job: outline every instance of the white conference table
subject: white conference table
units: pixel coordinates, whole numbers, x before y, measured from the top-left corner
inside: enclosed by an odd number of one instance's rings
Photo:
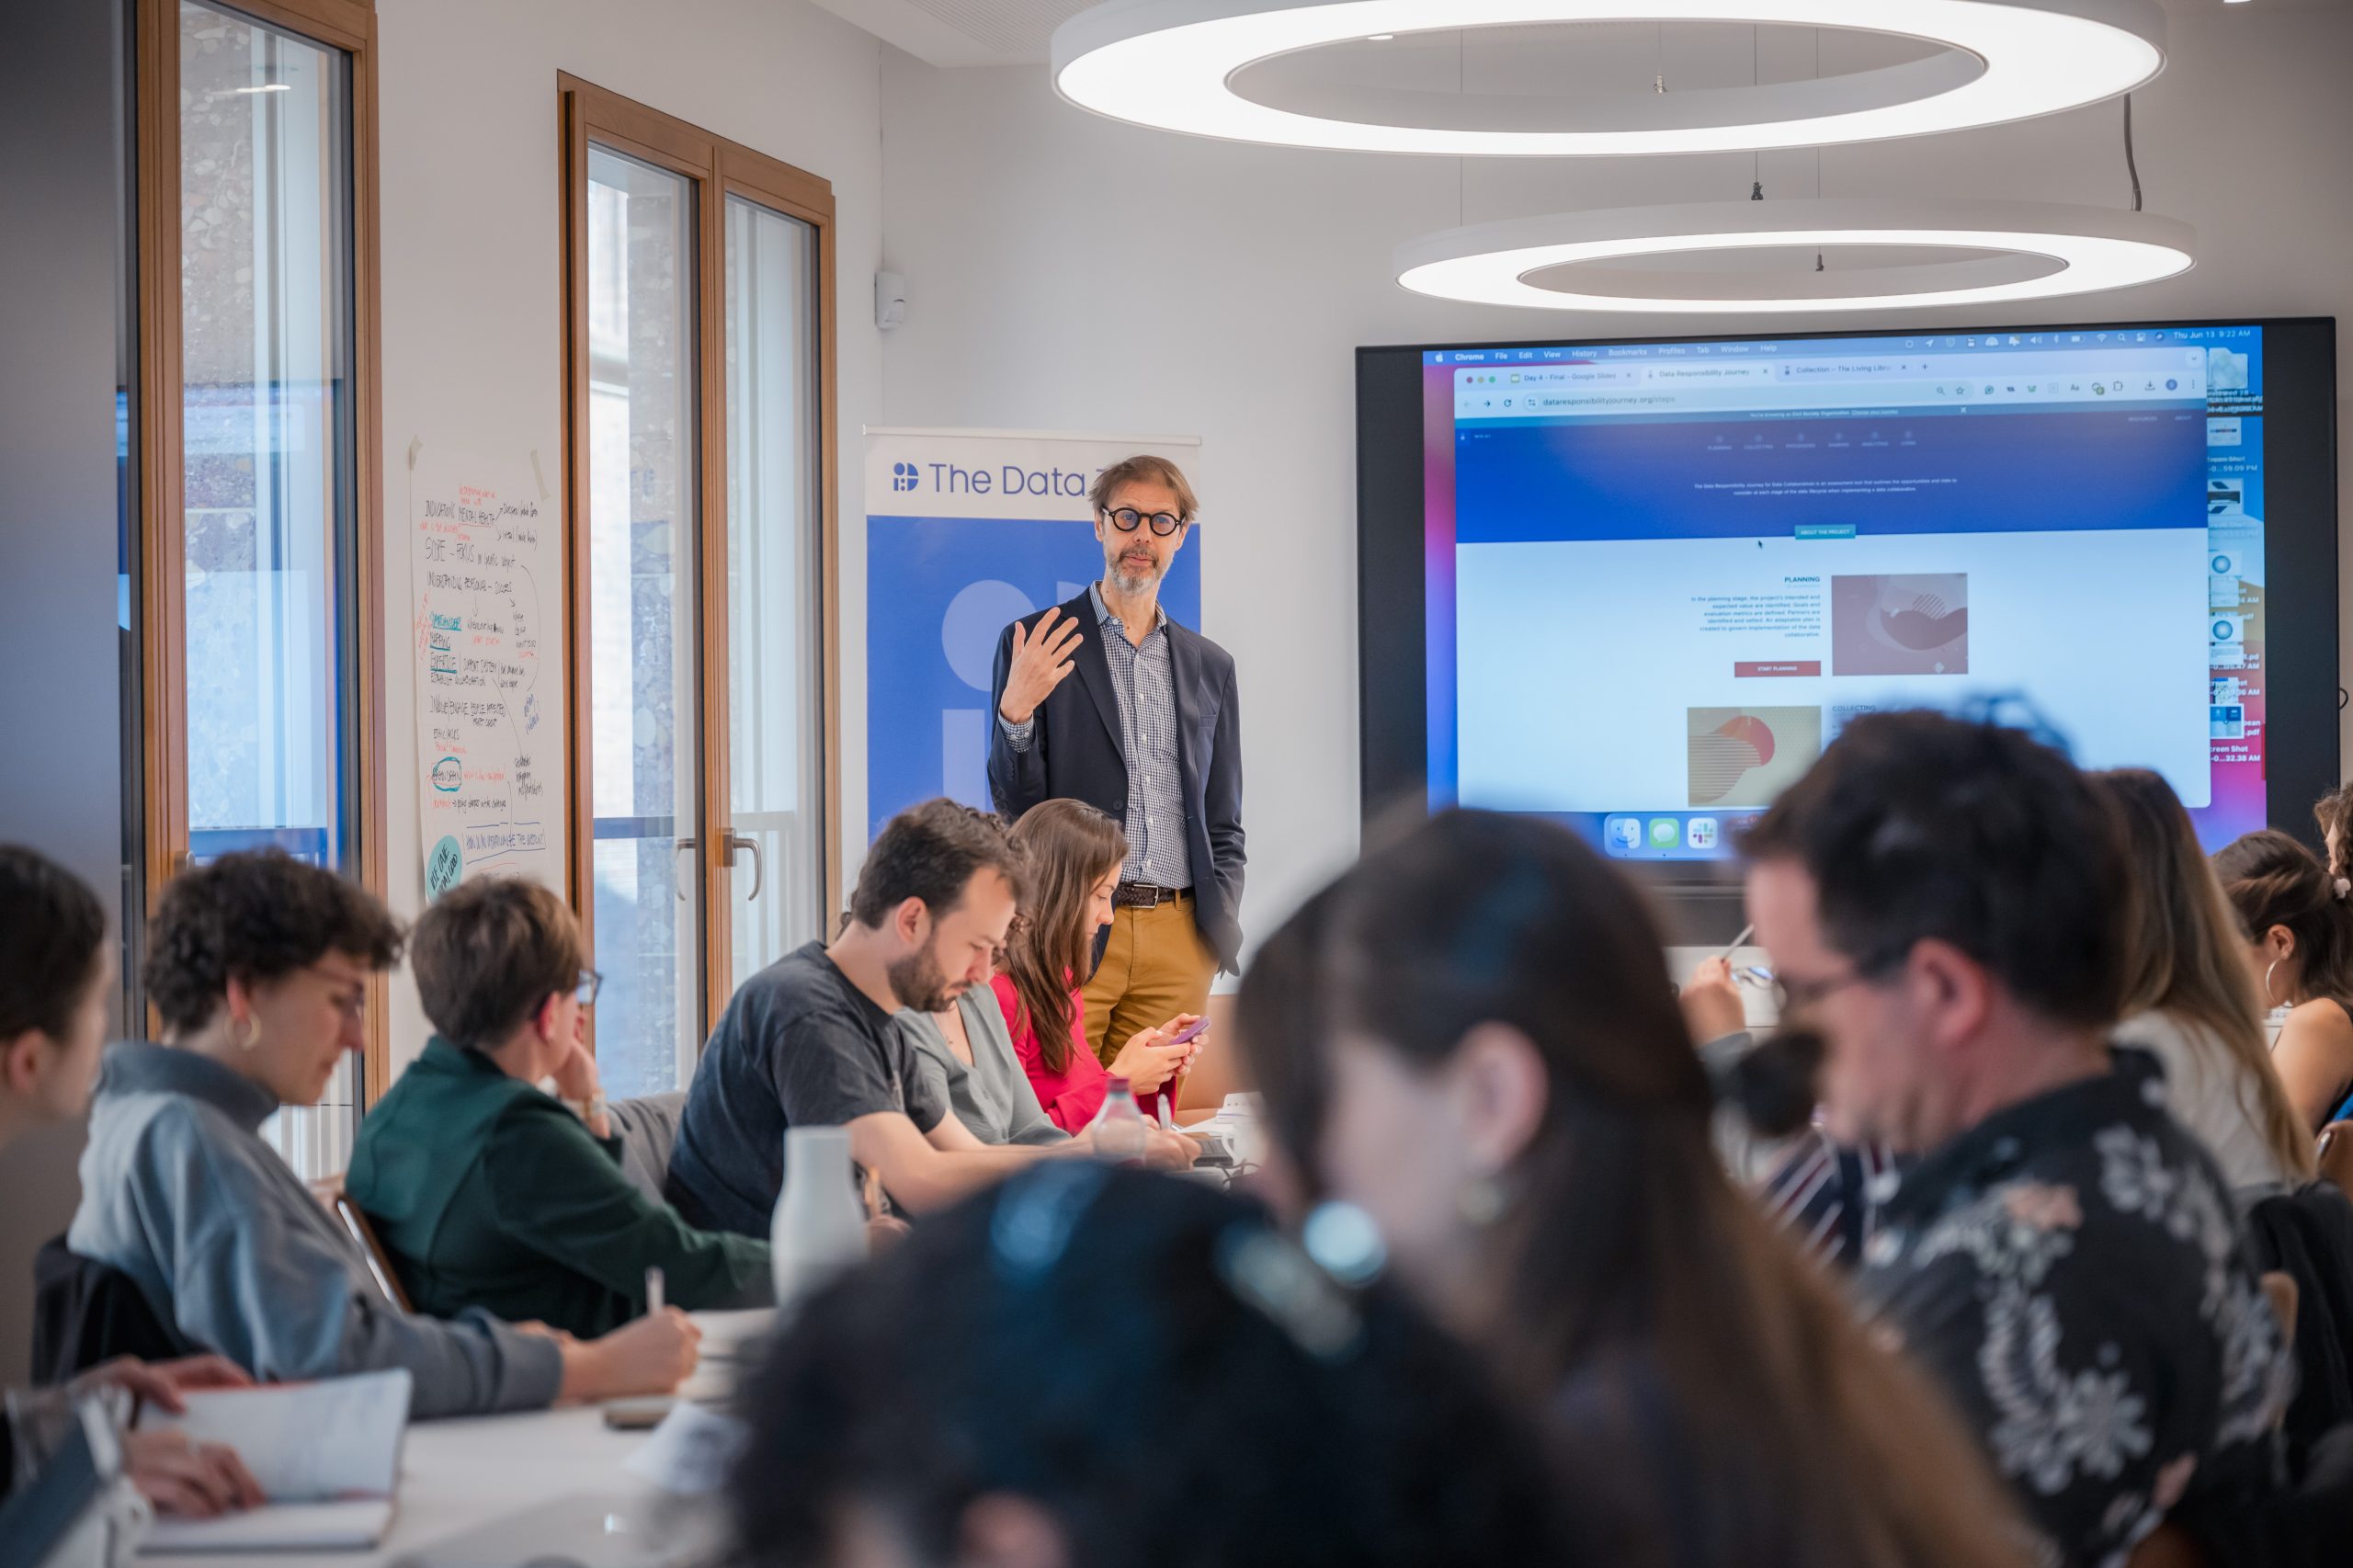
[[[620,1431],[606,1426],[601,1405],[414,1423],[404,1438],[400,1488],[392,1527],[381,1545],[371,1551],[272,1552],[267,1568],[393,1568],[451,1540],[541,1508],[552,1516],[517,1529],[531,1549],[506,1562],[464,1563],[462,1568],[517,1568],[539,1556],[550,1564],[577,1560],[588,1568],[649,1568],[658,1562],[700,1557],[701,1530],[722,1506],[717,1499],[683,1499],[661,1493],[623,1468],[654,1436],[650,1430]],[[691,1313],[702,1335],[702,1365],[678,1393],[683,1401],[722,1400],[775,1323],[772,1308]],[[232,1563],[229,1554],[142,1554],[141,1563],[201,1568]]]
[[[382,1545],[374,1551],[271,1554],[270,1568],[381,1568],[442,1541],[556,1499],[584,1494],[620,1506],[644,1495],[646,1488],[621,1467],[647,1440],[648,1433],[608,1430],[597,1407],[416,1423],[409,1428],[404,1446],[402,1483],[393,1525]],[[219,1556],[142,1557],[142,1562],[199,1568],[229,1561]]]

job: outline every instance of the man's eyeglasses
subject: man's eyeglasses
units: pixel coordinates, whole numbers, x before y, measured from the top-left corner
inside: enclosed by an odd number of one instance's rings
[[[1149,522],[1153,533],[1159,537],[1167,537],[1176,533],[1183,525],[1183,519],[1174,514],[1166,512],[1142,513],[1132,507],[1122,507],[1104,514],[1120,532],[1133,533],[1142,523]]]
[[[601,985],[601,974],[594,970],[585,969],[580,971],[574,993],[577,1003],[584,1006],[593,1006],[597,1000]]]

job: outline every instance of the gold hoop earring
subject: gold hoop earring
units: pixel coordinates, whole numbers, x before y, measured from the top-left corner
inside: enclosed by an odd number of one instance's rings
[[[2283,1005],[2274,1000],[2272,994],[2272,977],[2281,960],[2276,958],[2267,969],[2265,977],[2264,996],[2267,1010]]]
[[[236,1038],[235,1043],[242,1051],[249,1052],[257,1047],[261,1036],[257,1021],[249,1016],[243,1022],[243,1028]]]

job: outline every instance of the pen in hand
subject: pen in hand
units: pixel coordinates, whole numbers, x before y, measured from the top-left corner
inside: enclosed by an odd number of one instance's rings
[[[663,1312],[665,1305],[665,1274],[659,1265],[647,1267],[645,1274],[645,1290],[648,1315],[657,1315]]]

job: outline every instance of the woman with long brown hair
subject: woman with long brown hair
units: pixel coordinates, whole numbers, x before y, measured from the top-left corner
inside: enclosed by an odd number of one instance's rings
[[[2353,896],[2346,878],[2333,877],[2309,849],[2284,832],[2266,830],[2244,835],[2216,854],[2212,863],[2247,937],[2243,952],[2263,1008],[2289,1007],[2272,1051],[2272,1062],[2304,1128],[2314,1132],[2336,1117],[2353,1087]]]
[[[1679,1016],[1656,927],[1635,892],[1568,832],[1528,819],[1456,810],[1420,824],[1364,859],[1263,948],[1244,979],[1236,1023],[1245,1061],[1302,1189],[1354,1204],[1377,1221],[1392,1271],[1545,1416],[1585,1561],[1651,1568],[1985,1568],[2021,1562],[2025,1535],[1976,1447],[1925,1378],[1873,1344],[1830,1286],[1730,1183],[1710,1143],[1710,1084]]]
[[[2115,1040],[2153,1051],[2164,1065],[2169,1106],[2177,1120],[2205,1142],[2241,1202],[2309,1180],[2313,1173],[2313,1144],[2274,1067],[2252,981],[2241,951],[2236,919],[2176,793],[2159,774],[2143,768],[2125,768],[2086,775],[2116,816],[2123,838],[2131,889],[2123,909],[2124,1003]]]
[[[1028,855],[1030,879],[994,985],[1019,1058],[1050,1119],[1067,1133],[1084,1132],[1099,1111],[1112,1078],[1126,1078],[1146,1119],[1154,1120],[1164,1096],[1173,1112],[1175,1080],[1199,1047],[1170,1039],[1199,1020],[1188,1014],[1131,1037],[1106,1065],[1096,1059],[1086,1039],[1083,987],[1092,962],[1095,936],[1111,919],[1111,898],[1128,849],[1124,832],[1108,814],[1084,801],[1057,798],[1025,812],[1010,835]]]

